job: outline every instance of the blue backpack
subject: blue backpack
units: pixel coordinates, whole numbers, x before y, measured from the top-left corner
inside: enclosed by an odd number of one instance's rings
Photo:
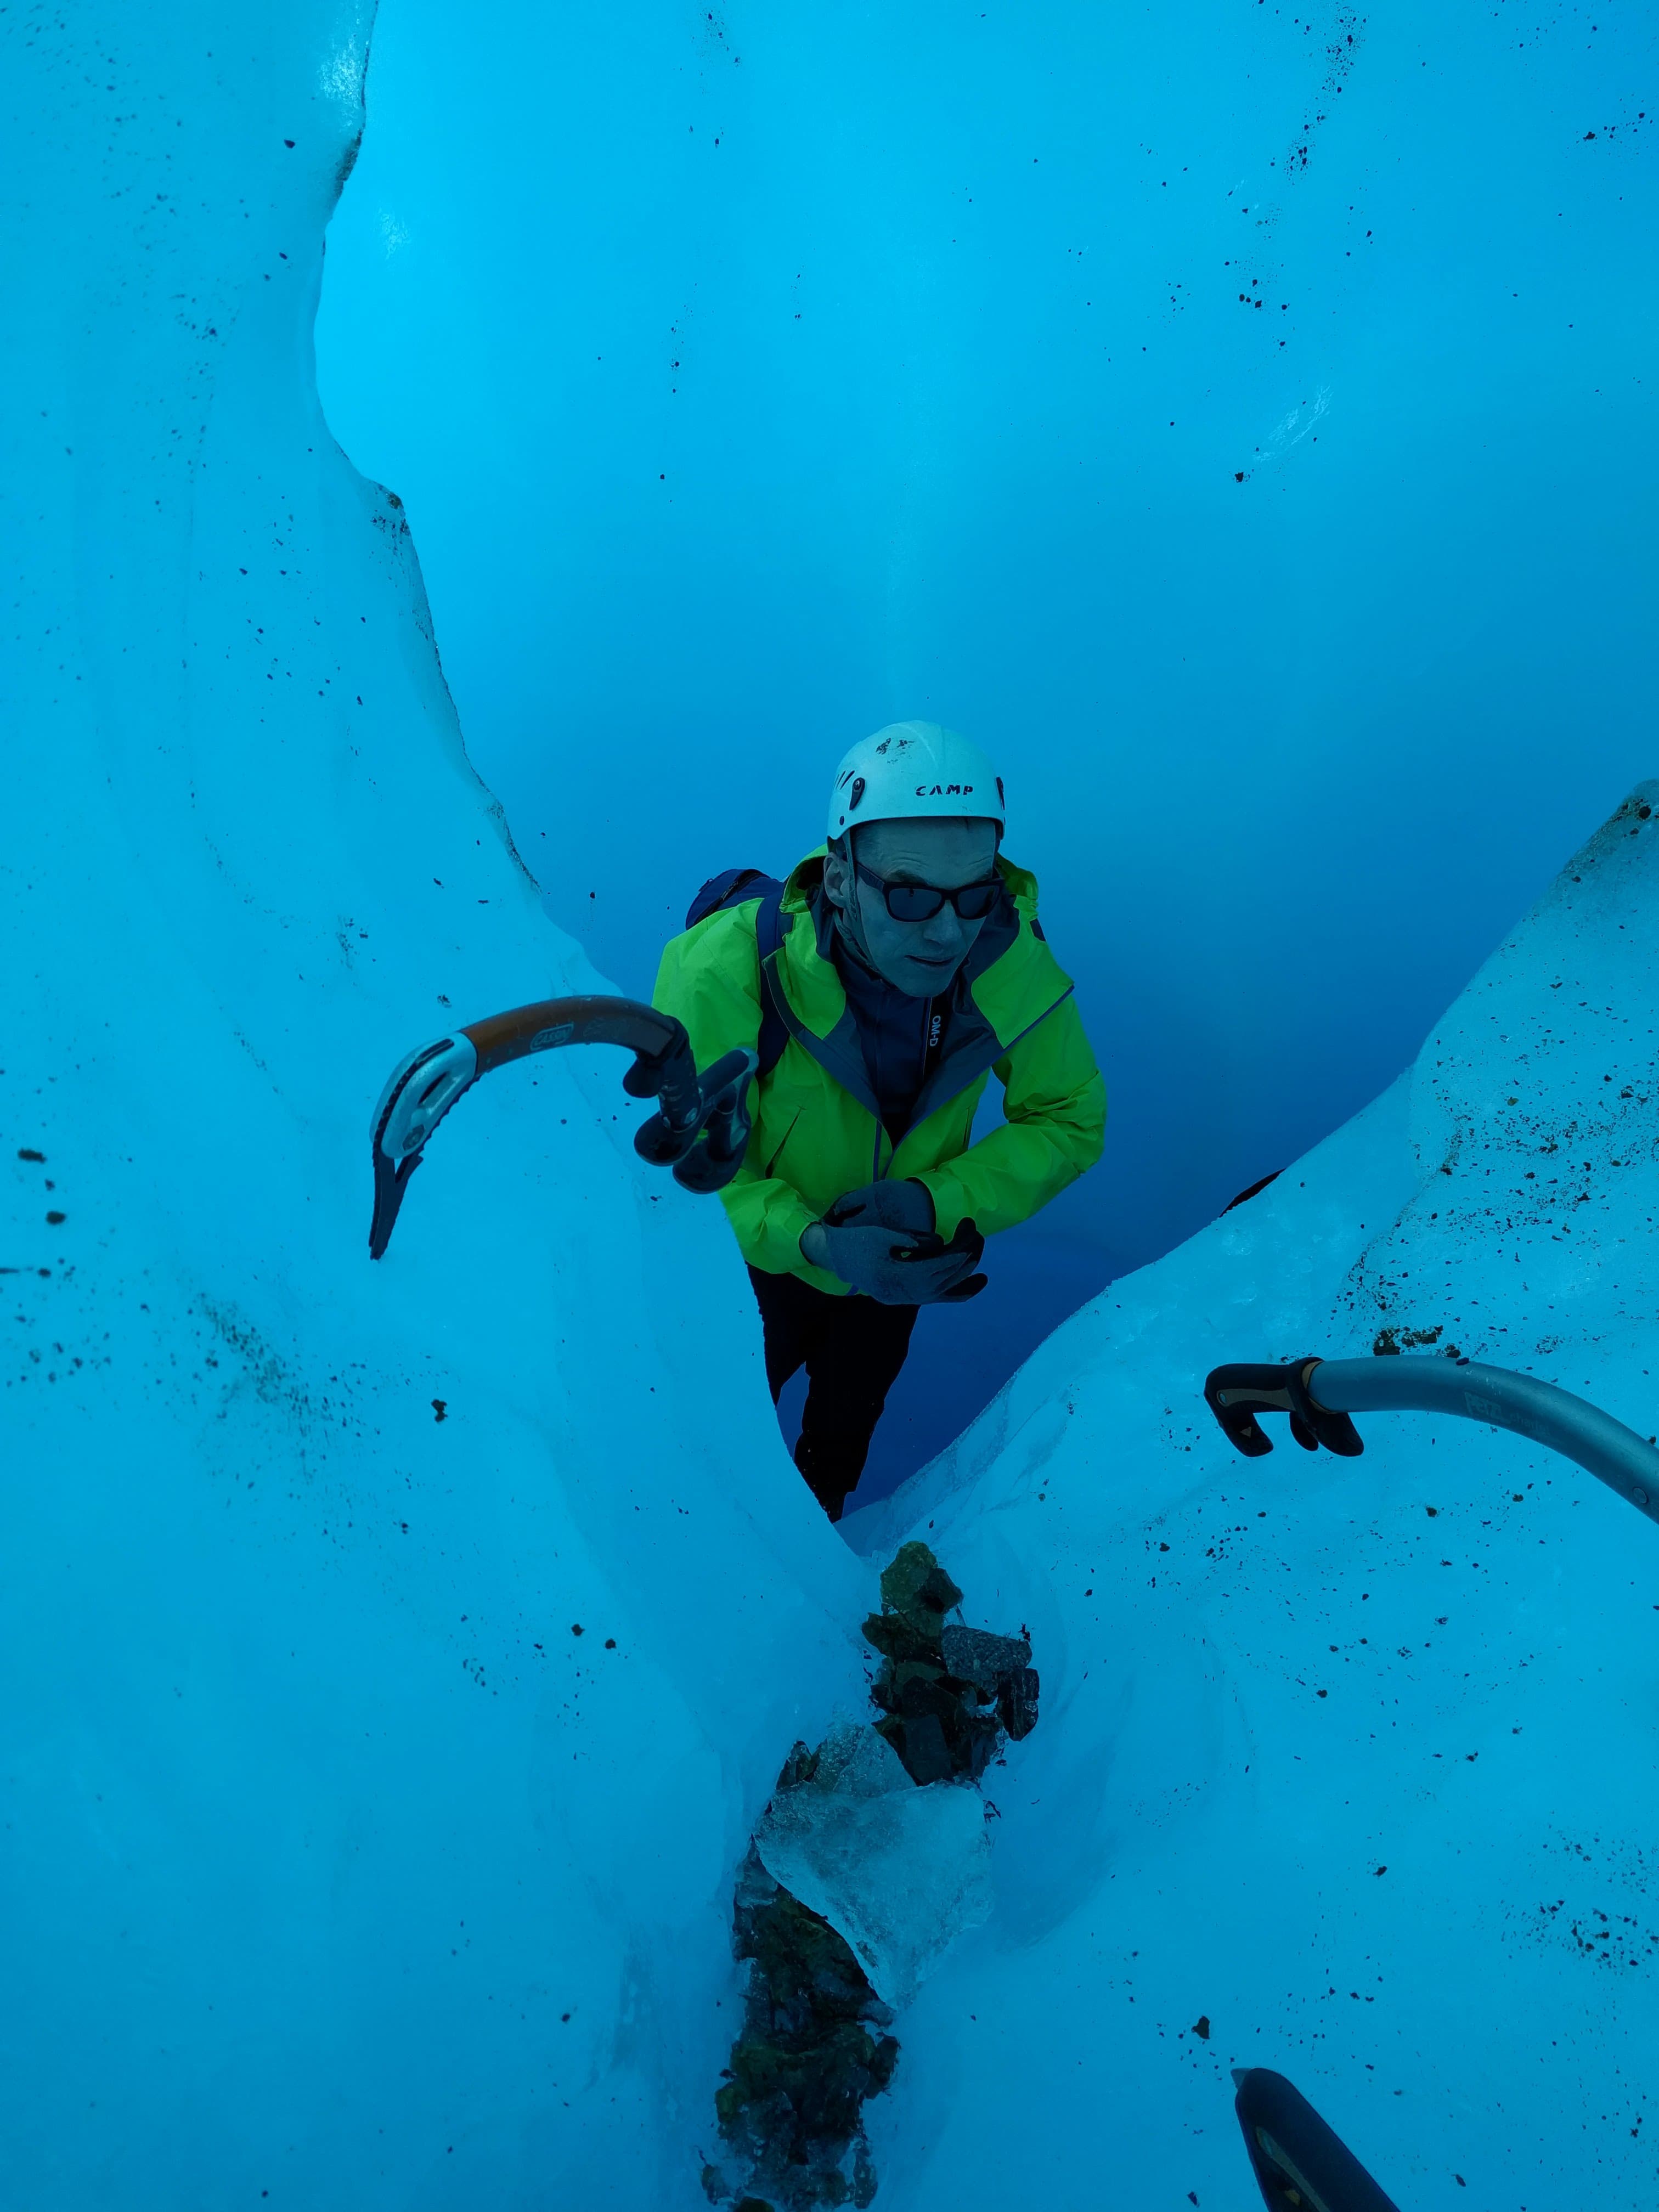
[[[714,913],[741,905],[759,896],[756,927],[763,1017],[757,1042],[759,1075],[764,1077],[777,1065],[789,1037],[787,1027],[775,1004],[766,964],[780,948],[784,932],[780,911],[784,882],[755,868],[741,867],[722,872],[702,885],[687,908],[684,926],[688,930]]]

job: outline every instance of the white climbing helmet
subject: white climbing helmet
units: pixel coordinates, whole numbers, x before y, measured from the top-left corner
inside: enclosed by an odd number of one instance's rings
[[[951,816],[994,819],[1000,832],[1006,826],[1003,784],[985,753],[969,739],[934,722],[908,720],[889,725],[857,744],[845,755],[836,774],[829,811],[827,836],[835,840],[865,821]]]

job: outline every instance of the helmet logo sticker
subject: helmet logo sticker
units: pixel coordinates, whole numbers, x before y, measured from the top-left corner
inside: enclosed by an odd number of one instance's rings
[[[948,784],[919,785],[915,787],[915,794],[917,798],[933,796],[956,795],[967,796],[972,793],[975,787],[972,783],[952,783]]]

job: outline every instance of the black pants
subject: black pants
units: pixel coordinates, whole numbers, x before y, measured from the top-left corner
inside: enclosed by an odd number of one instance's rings
[[[915,1306],[889,1306],[861,1295],[836,1296],[821,1291],[793,1274],[767,1273],[749,1269],[763,1318],[767,1376],[775,1404],[788,1379],[805,1365],[809,1383],[795,1462],[830,1519],[839,1521],[847,1497],[857,1485],[889,1391],[904,1364],[918,1310]]]

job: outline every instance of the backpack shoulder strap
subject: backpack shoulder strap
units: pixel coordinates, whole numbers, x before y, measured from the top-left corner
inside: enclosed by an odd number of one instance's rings
[[[783,939],[784,928],[781,909],[782,886],[760,901],[756,916],[756,936],[761,995],[762,1018],[757,1043],[759,1075],[764,1077],[776,1066],[788,1041],[788,1031],[775,1001],[776,985],[771,966]]]

